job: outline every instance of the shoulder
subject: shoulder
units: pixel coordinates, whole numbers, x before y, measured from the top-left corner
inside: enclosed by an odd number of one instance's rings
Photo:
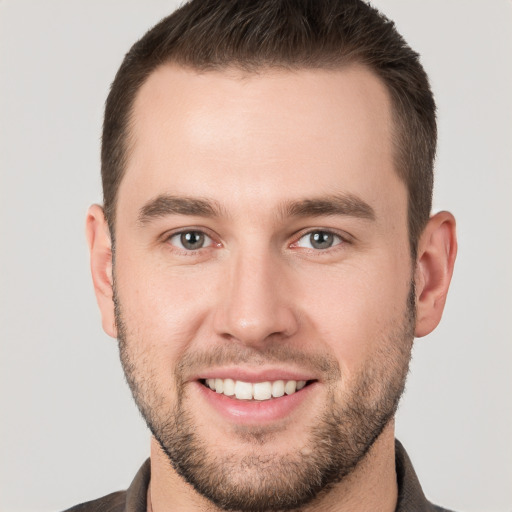
[[[124,512],[127,510],[137,512],[146,512],[146,499],[150,478],[150,461],[148,458],[138,471],[129,488],[125,491],[120,491],[109,494],[101,498],[86,502],[75,506],[64,511],[65,512]]]
[[[432,512],[454,512],[450,510],[436,505],[431,505],[432,507]]]
[[[122,512],[125,510],[126,496],[126,491],[118,491],[105,496],[101,498],[90,501],[80,504],[68,509],[63,512]]]
[[[398,496],[396,512],[452,512],[452,511],[431,503],[425,496],[411,462],[404,448],[398,440],[395,440],[396,471],[398,488]]]

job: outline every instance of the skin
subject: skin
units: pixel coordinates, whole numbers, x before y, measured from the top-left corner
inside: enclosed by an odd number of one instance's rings
[[[179,390],[170,370],[187,356],[230,346],[263,356],[276,344],[307,356],[321,355],[336,360],[341,377],[329,386],[320,373],[311,376],[318,380],[305,399],[285,417],[275,421],[241,425],[245,433],[263,429],[273,432],[257,448],[259,454],[290,455],[307,445],[309,432],[332,391],[341,403],[354,392],[355,384],[366,368],[386,368],[386,354],[395,349],[392,335],[404,321],[412,279],[416,295],[416,337],[430,333],[440,321],[456,255],[455,222],[450,213],[441,212],[431,218],[419,241],[417,263],[411,262],[407,229],[407,190],[394,169],[390,99],[384,85],[368,70],[358,65],[339,70],[263,71],[255,75],[229,70],[201,73],[166,64],[153,73],[139,91],[134,108],[132,140],[126,172],[118,191],[115,277],[117,299],[122,308],[131,358],[144,366],[166,409],[175,406]],[[312,510],[395,510],[397,493],[394,460],[394,425],[392,420],[351,474],[309,505]],[[184,374],[185,405],[198,433],[214,453],[241,456],[255,447],[233,420],[222,415],[201,395],[197,381],[198,366]],[[102,208],[96,205],[89,210],[87,228],[93,278],[104,329],[111,337],[117,337],[113,297],[112,247]],[[175,472],[156,440],[152,439],[150,500],[154,511],[163,512],[170,501],[173,510],[187,511],[213,507]],[[283,205],[311,198],[330,198],[334,195],[355,198],[371,209],[371,217],[355,214],[289,215]],[[140,219],[143,207],[162,194],[210,200],[219,206],[219,215],[169,213]],[[204,231],[212,242],[193,252],[179,247],[179,237],[172,236],[183,228]],[[323,251],[308,246],[308,232],[318,230],[336,233],[334,246]],[[263,362],[256,370],[250,357],[247,370],[305,371],[304,364],[294,362]],[[403,339],[405,353],[411,340]]]

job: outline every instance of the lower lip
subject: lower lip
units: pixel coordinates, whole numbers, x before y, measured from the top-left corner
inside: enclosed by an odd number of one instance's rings
[[[234,423],[241,424],[266,424],[283,419],[296,412],[301,405],[310,398],[312,393],[318,384],[314,382],[308,385],[301,390],[290,395],[261,401],[253,400],[240,400],[217,393],[199,382],[196,382],[201,397],[214,409],[220,414]]]

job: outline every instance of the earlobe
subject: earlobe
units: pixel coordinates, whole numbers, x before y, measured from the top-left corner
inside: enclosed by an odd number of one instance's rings
[[[102,207],[98,205],[92,205],[88,211],[86,221],[86,235],[90,253],[90,265],[94,288],[98,305],[101,313],[103,329],[109,336],[117,338],[117,331],[115,321],[113,294],[112,255],[111,239],[108,225]]]
[[[416,294],[416,322],[415,337],[421,337],[431,333],[440,322],[445,304],[449,286],[453,272],[454,264],[457,252],[456,227],[455,219],[451,213],[444,211],[431,217],[419,240],[418,247],[418,256],[415,276]]]

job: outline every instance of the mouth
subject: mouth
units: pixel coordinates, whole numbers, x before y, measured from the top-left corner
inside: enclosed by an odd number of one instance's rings
[[[312,380],[279,380],[256,382],[247,382],[228,378],[224,379],[220,378],[208,378],[206,379],[200,379],[200,383],[214,392],[230,398],[234,400],[253,401],[263,401],[275,399],[296,394],[316,381]]]
[[[319,397],[318,392],[322,390],[321,382],[304,373],[277,369],[256,372],[237,368],[224,369],[211,370],[195,379],[195,385],[191,389],[196,389],[202,401],[200,408],[202,415],[206,412],[202,405],[224,418],[230,425],[263,426],[299,418],[308,411]]]

